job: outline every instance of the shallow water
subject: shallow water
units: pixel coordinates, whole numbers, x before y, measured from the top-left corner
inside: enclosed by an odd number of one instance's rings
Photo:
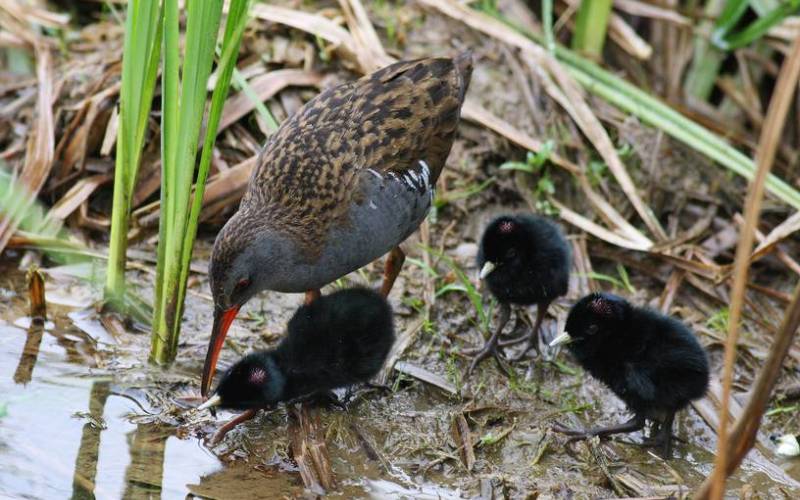
[[[201,311],[186,320],[179,363],[164,371],[146,364],[148,335],[129,331],[114,335],[98,324],[94,311],[85,308],[95,294],[75,280],[48,277],[48,325],[43,329],[28,326],[23,272],[0,264],[0,498],[183,498],[190,494],[210,498],[296,497],[304,494],[303,484],[288,452],[286,408],[262,414],[228,435],[220,445],[209,449],[202,440],[231,414],[221,414],[217,420],[180,409],[193,404],[207,336],[204,314],[211,309],[199,293],[190,294],[187,309]],[[338,486],[333,498],[475,498],[485,487],[522,499],[525,491],[537,491],[545,497],[588,498],[615,496],[615,491],[597,467],[587,445],[566,445],[546,430],[554,419],[575,425],[597,419],[603,423],[625,418],[621,405],[604,389],[578,372],[564,373],[548,363],[536,363],[518,387],[513,387],[490,366],[475,375],[475,401],[461,400],[408,377],[391,396],[369,395],[345,412],[319,409]],[[692,410],[680,415],[677,433],[688,442],[677,444],[675,457],[667,463],[642,448],[615,442],[597,446],[618,486],[631,493],[625,481],[639,482],[651,494],[690,492],[712,470],[714,435]],[[240,351],[263,347],[275,338],[300,297],[268,294],[251,304],[231,336]],[[768,495],[800,495],[798,463],[752,457],[730,483],[730,493],[738,496],[746,488]],[[476,463],[471,473],[462,465],[452,431],[453,416],[464,415],[478,443],[480,437],[506,436],[475,446]],[[440,340],[439,333],[418,338],[422,347],[408,352],[404,359],[440,374],[447,372],[447,353],[429,349]],[[444,302],[437,322],[440,332],[472,338],[473,333],[463,331],[465,320]],[[575,417],[567,408],[594,401]],[[236,358],[234,348],[223,351],[223,364]],[[402,331],[408,318],[400,316],[398,330]],[[639,434],[624,439],[637,442]],[[243,334],[251,329],[262,335]]]
[[[101,368],[105,355],[101,352],[115,347],[92,338],[64,321],[63,310],[51,307],[50,316],[60,318],[46,330],[35,328],[27,330],[9,323],[8,318],[21,319],[23,299],[16,297],[3,303],[10,306],[0,320],[0,434],[0,493],[20,498],[91,498],[142,497],[160,493],[169,498],[185,496],[188,484],[201,484],[203,477],[221,468],[220,460],[194,440],[178,439],[172,429],[152,423],[136,424],[131,418],[142,412],[138,404],[129,398],[107,370]],[[24,278],[20,272],[10,276],[15,281]]]

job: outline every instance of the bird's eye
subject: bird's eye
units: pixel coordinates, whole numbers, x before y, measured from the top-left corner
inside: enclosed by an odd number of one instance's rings
[[[593,335],[597,333],[599,329],[599,328],[597,324],[592,324],[588,326],[587,330],[587,334],[589,335]]]
[[[517,257],[518,253],[516,249],[514,248],[510,248],[506,253],[506,259],[514,259]]]
[[[245,278],[240,280],[239,280],[235,287],[234,291],[236,292],[240,292],[247,288],[250,284],[250,280]]]

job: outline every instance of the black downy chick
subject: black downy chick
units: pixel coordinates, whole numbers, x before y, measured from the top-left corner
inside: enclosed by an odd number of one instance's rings
[[[540,216],[525,214],[500,216],[492,221],[485,230],[481,240],[477,259],[481,278],[500,305],[500,322],[495,332],[477,353],[469,369],[470,374],[478,364],[490,355],[497,357],[497,348],[500,335],[510,316],[511,304],[522,305],[537,304],[537,315],[534,327],[529,334],[502,344],[509,345],[525,341],[527,345],[516,358],[520,359],[532,346],[538,348],[538,332],[550,304],[554,299],[567,293],[571,260],[570,247],[560,228],[551,220]]]
[[[637,431],[643,429],[647,419],[654,423],[648,445],[661,445],[665,457],[670,457],[673,420],[676,413],[706,393],[709,382],[709,362],[705,351],[690,330],[682,322],[652,310],[635,307],[620,297],[605,293],[593,293],[579,300],[570,311],[564,332],[551,342],[551,346],[567,342],[569,349],[579,362],[592,376],[606,384],[627,406],[635,414],[629,421],[614,426],[577,430],[557,426],[555,430],[579,438]]]
[[[377,374],[383,365],[394,341],[392,308],[380,294],[364,288],[352,288],[321,297],[309,304],[301,306],[288,323],[287,335],[275,349],[250,353],[229,368],[209,400],[199,408],[219,407],[240,410],[253,410],[272,407],[281,402],[293,401],[327,395],[331,390],[367,382]]]

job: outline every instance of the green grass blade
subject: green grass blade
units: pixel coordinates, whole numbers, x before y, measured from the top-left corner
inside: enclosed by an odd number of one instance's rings
[[[238,70],[234,69],[233,74],[233,79],[237,87],[241,89],[253,104],[256,110],[264,120],[269,128],[270,132],[274,132],[278,129],[279,125],[277,121],[269,110],[259,98],[253,89],[249,84],[246,79],[242,76]]]
[[[163,312],[167,310],[166,267],[169,239],[174,234],[173,221],[175,211],[174,202],[174,184],[172,170],[176,162],[178,120],[180,85],[180,35],[179,31],[180,15],[177,0],[165,0],[163,53],[161,141],[162,172],[160,196],[162,211],[159,227],[159,242],[157,250],[157,262],[153,330],[153,350],[157,342],[166,346],[168,329]]]
[[[567,64],[571,74],[589,91],[605,99],[711,158],[727,168],[749,180],[754,175],[755,167],[753,160],[734,148],[723,139],[707,129],[682,115],[657,99],[624,80],[603,70],[592,63],[565,49],[559,48],[558,55]],[[800,193],[789,185],[771,173],[767,181],[767,188],[773,195],[795,208],[800,209]]]
[[[162,212],[157,280],[157,305],[154,315],[154,329],[151,346],[151,359],[159,363],[165,363],[173,360],[177,350],[189,266],[201,208],[204,189],[210,167],[214,143],[246,23],[249,4],[249,0],[231,0],[223,39],[218,78],[213,92],[203,139],[202,151],[197,171],[196,190],[192,199],[192,192],[199,140],[208,98],[207,85],[213,65],[222,14],[222,0],[187,3],[185,49],[181,69],[178,41],[177,7],[174,0],[168,0],[175,5],[170,5],[165,23],[165,83],[163,139]]]
[[[181,259],[181,271],[179,280],[178,303],[181,310],[185,299],[186,286],[194,241],[196,235],[202,204],[204,190],[213,154],[213,148],[225,101],[229,91],[231,79],[233,74],[241,40],[248,18],[250,0],[232,0],[226,25],[226,29],[222,44],[222,56],[219,63],[220,72],[212,95],[208,121],[199,165],[195,191],[188,220],[187,228],[184,235]],[[176,343],[178,338],[177,332],[172,338]],[[173,349],[177,348],[176,344]]]
[[[623,110],[632,114],[709,157],[735,173],[749,179],[754,175],[755,167],[753,160],[729,144],[721,137],[669,107],[660,100],[565,47],[556,46],[556,56],[566,67],[572,76],[589,91],[605,99]],[[796,209],[800,209],[800,193],[788,184],[771,173],[766,182],[767,190],[774,196]],[[541,43],[541,37],[515,24],[496,11],[493,15],[508,26],[534,41]]]
[[[749,0],[726,0],[725,5],[717,20],[715,30],[723,35],[735,27],[735,26],[747,10],[749,5]]]
[[[800,9],[800,0],[793,0],[781,4],[777,7],[754,21],[742,30],[735,33],[725,30],[715,34],[714,41],[722,48],[728,50],[733,50],[747,46],[761,38],[774,26],[780,23],[788,17],[797,13]]]
[[[477,314],[480,326],[484,332],[488,330],[490,318],[489,314],[491,307],[485,305],[481,294],[467,275],[453,259],[437,250],[423,246],[422,248],[427,252],[443,261],[456,276],[459,282],[447,284],[436,292],[436,296],[453,291],[458,291],[466,294]]]
[[[549,52],[553,53],[556,47],[553,31],[553,0],[542,0],[542,19],[544,39],[544,43],[545,47]]]
[[[163,10],[157,0],[135,0],[130,2],[125,27],[122,76],[120,95],[120,110],[116,152],[111,231],[105,291],[106,300],[118,306],[122,306],[125,290],[125,270],[128,224],[133,193],[137,177],[145,133],[153,96],[161,47],[161,30]]]
[[[159,363],[166,363],[174,358],[182,307],[179,302],[182,252],[197,151],[197,144],[203,120],[207,95],[206,86],[211,71],[222,11],[222,0],[212,0],[187,3],[183,66],[180,67],[179,14],[176,0],[166,0],[168,5],[165,21],[165,85],[164,103],[165,109],[162,140],[162,201],[165,208],[161,222],[157,269],[157,291],[153,325],[154,329],[151,346],[151,359]]]
[[[582,0],[577,14],[575,30],[573,34],[572,43],[573,49],[585,54],[595,59],[600,59],[606,38],[608,22],[611,12],[612,4],[612,0]]]

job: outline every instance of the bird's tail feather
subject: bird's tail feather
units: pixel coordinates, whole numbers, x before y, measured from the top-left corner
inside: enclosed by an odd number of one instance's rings
[[[470,83],[473,66],[473,55],[471,50],[467,50],[458,54],[453,60],[453,62],[457,72],[459,80],[459,87],[460,91],[459,96],[460,102],[463,102]]]

